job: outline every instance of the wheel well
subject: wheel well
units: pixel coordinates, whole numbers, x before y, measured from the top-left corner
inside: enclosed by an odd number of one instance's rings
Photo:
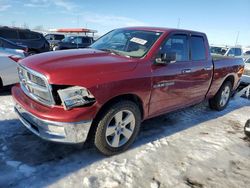
[[[93,133],[94,133],[96,128],[97,128],[96,124],[97,124],[99,120],[105,112],[111,105],[121,101],[124,100],[128,100],[133,102],[137,104],[140,110],[141,114],[141,119],[145,118],[144,117],[144,114],[143,103],[141,99],[136,95],[132,94],[126,94],[118,96],[117,96],[111,99],[104,104],[98,112],[93,121],[88,135],[88,139],[87,140],[91,142],[91,141],[93,138]]]
[[[30,48],[29,50],[28,48],[28,52],[34,52],[38,53],[40,52],[36,49],[34,49]]]
[[[235,82],[234,76],[231,75],[227,77],[223,83],[227,82],[228,81],[232,83],[232,87],[234,87],[234,80]]]
[[[4,87],[3,86],[3,83],[1,77],[0,78],[0,88]]]
[[[133,102],[138,105],[139,108],[141,113],[141,117],[143,120],[144,114],[144,112],[142,100],[136,95],[132,94],[123,94],[125,95],[120,95],[113,98],[106,102],[101,108],[97,114],[95,118],[95,119],[97,118],[104,113],[107,109],[108,108],[113,104],[114,104],[123,100],[128,100]]]

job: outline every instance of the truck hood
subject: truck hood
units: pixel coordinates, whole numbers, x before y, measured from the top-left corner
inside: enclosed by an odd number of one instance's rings
[[[75,50],[65,50],[40,54],[28,57],[22,60],[21,63],[22,65],[40,73],[46,76],[50,84],[67,85],[77,85],[90,84],[90,80],[92,82],[100,81],[106,76],[133,70],[137,66],[138,59],[130,58],[125,57],[116,55],[106,52],[98,50],[90,49],[79,49]]]

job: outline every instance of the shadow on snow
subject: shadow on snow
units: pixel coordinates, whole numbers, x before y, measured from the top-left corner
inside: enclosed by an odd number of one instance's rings
[[[18,120],[10,120],[0,121],[0,127],[12,125],[9,130],[8,134],[2,135],[6,133],[0,131],[0,144],[2,143],[9,149],[5,152],[6,160],[10,160],[19,161],[36,169],[40,176],[37,181],[40,179],[44,179],[43,186],[47,186],[52,184],[72,173],[84,168],[89,165],[106,158],[100,154],[92,147],[85,145],[81,149],[75,146],[70,145],[58,144],[44,141],[34,135],[24,128]],[[210,110],[207,106],[207,103],[202,103],[198,105],[164,115],[145,121],[142,124],[140,133],[136,141],[130,149],[134,149],[140,146],[159,139],[169,136],[200,124],[201,123],[220,117],[234,110],[250,104],[248,100],[240,99],[246,102],[239,103],[235,98],[224,111],[218,112]],[[13,182],[13,186],[18,185],[19,182]],[[48,170],[43,173],[44,166]],[[34,181],[30,179],[30,181]]]

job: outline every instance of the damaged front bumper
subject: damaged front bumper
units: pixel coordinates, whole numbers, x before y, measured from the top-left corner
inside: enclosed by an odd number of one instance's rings
[[[57,142],[65,143],[69,143],[73,144],[82,143],[86,141],[91,125],[92,121],[91,120],[87,121],[75,122],[59,122],[46,120],[39,118],[25,110],[19,104],[15,104],[15,111],[23,125],[36,135],[46,140]]]

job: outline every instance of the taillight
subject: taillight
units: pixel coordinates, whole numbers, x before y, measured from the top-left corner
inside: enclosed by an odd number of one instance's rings
[[[16,62],[17,62],[23,58],[19,56],[11,55],[13,56],[9,56],[9,58]]]

